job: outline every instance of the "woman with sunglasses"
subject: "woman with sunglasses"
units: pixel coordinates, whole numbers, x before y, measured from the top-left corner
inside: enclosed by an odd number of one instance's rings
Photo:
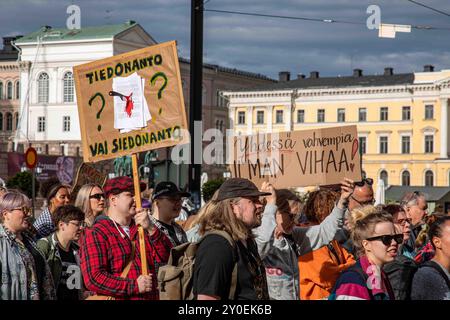
[[[80,209],[85,213],[85,221],[86,227],[92,227],[96,218],[101,215],[102,215],[105,209],[106,205],[105,195],[102,189],[99,185],[95,184],[84,184],[80,189],[77,195],[74,205]]]
[[[26,231],[30,225],[31,212],[30,207],[30,200],[24,194],[17,192],[7,192],[0,200],[0,270],[2,275],[2,279],[0,289],[0,300],[55,300],[55,291],[51,273],[48,264],[31,237],[27,235]]]
[[[351,236],[357,253],[358,258],[355,264],[341,274],[336,283],[328,300],[395,300],[394,294],[388,279],[382,269],[385,264],[394,260],[397,255],[398,247],[403,241],[403,234],[396,233],[391,214],[373,206],[365,206],[351,211],[349,222],[351,232]]]

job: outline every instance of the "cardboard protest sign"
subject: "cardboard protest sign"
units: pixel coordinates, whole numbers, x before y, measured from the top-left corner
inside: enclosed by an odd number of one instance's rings
[[[79,168],[77,172],[76,178],[73,185],[71,193],[71,198],[75,200],[79,190],[83,185],[91,183],[97,184],[103,187],[107,179],[107,175],[102,173],[86,163],[82,163]]]
[[[84,162],[95,162],[158,148],[173,146],[181,142],[181,129],[188,130],[180,76],[179,65],[175,41],[171,41],[85,64],[74,67],[74,74],[83,150]],[[188,137],[184,136],[183,143],[187,143]]]
[[[233,151],[230,168],[233,177],[247,178],[259,186],[265,181],[272,183],[275,188],[282,188],[337,184],[345,177],[358,181],[361,181],[361,167],[356,126],[342,126],[322,129],[240,136],[234,138]]]

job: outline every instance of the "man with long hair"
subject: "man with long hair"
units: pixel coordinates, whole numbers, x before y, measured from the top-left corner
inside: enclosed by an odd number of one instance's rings
[[[212,200],[207,210],[199,219],[199,234],[205,236],[198,248],[194,270],[194,277],[193,292],[198,300],[241,299],[261,300],[269,298],[265,270],[258,252],[252,233],[252,229],[260,225],[264,207],[259,197],[270,195],[270,193],[262,192],[249,180],[240,178],[232,178],[224,182],[219,189],[216,201]],[[226,233],[228,237],[215,234],[206,234],[211,231],[221,231]],[[231,238],[232,242],[226,239]]]

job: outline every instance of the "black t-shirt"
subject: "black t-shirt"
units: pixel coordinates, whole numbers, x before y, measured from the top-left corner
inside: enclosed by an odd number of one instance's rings
[[[253,263],[253,257],[258,254],[256,244],[251,240],[248,241],[247,248],[240,242],[237,243],[237,255],[233,252],[233,248],[225,238],[218,235],[208,235],[201,243],[197,251],[194,269],[194,286],[193,291],[195,295],[201,294],[214,296],[218,296],[223,300],[228,300],[233,270],[236,259],[238,264],[237,281],[235,296],[236,300],[258,300],[255,288],[255,278],[249,270],[248,263],[249,261]],[[265,273],[260,275],[265,278]]]
[[[57,286],[57,300],[79,300],[79,290],[75,286],[76,282],[70,277],[80,277],[80,269],[76,262],[76,260],[72,250],[70,250],[67,252],[58,246],[58,250],[61,258],[62,264],[62,270],[60,280],[58,284],[54,284]],[[71,267],[69,271],[68,270],[69,267]],[[69,277],[71,279],[68,281]]]

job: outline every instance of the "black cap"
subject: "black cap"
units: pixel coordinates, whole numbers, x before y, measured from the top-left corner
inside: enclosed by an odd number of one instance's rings
[[[154,191],[152,195],[152,200],[154,200],[160,197],[165,196],[176,196],[185,197],[189,197],[192,195],[188,192],[184,192],[179,190],[177,186],[172,182],[168,181],[164,182],[161,182],[156,185]]]
[[[263,192],[259,191],[255,184],[248,179],[238,178],[230,178],[223,183],[219,189],[217,201],[220,201],[231,198],[245,197],[262,196],[267,196],[272,193],[267,192]]]

